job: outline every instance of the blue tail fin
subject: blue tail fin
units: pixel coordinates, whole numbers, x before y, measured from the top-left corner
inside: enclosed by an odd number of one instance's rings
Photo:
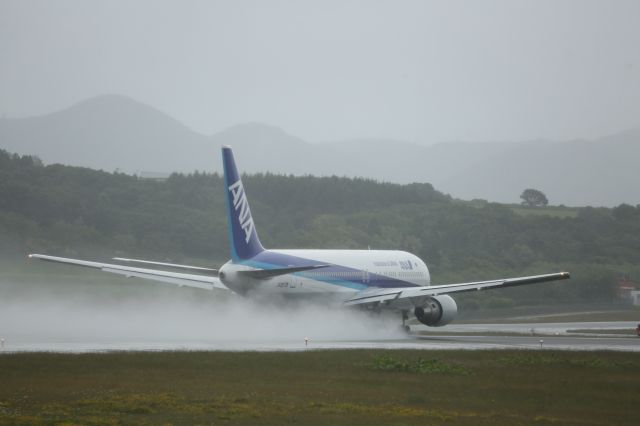
[[[222,147],[222,151],[226,197],[227,214],[229,225],[229,236],[232,260],[236,261],[249,259],[253,257],[264,250],[259,240],[258,236],[251,213],[247,197],[239,174],[237,170],[232,150],[230,147]]]

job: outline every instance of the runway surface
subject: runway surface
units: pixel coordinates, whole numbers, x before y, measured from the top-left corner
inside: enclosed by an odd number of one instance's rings
[[[547,334],[551,335],[560,334],[566,334],[574,330],[587,330],[600,333],[604,335],[609,330],[616,330],[623,329],[634,330],[638,323],[630,321],[611,321],[609,322],[562,322],[552,323],[536,322],[496,324],[452,324],[435,329],[441,332],[472,332],[476,333],[485,332],[500,332],[530,334]],[[418,326],[420,330],[434,330],[433,328]],[[571,334],[580,334],[573,331]]]
[[[27,336],[16,336],[10,341],[6,339],[0,352],[70,352],[75,353],[113,351],[297,351],[320,349],[399,349],[438,350],[446,349],[461,350],[511,349],[559,350],[573,350],[590,351],[599,350],[622,351],[640,351],[640,338],[632,335],[618,336],[607,334],[607,330],[616,329],[633,329],[637,323],[629,322],[581,322],[577,323],[481,324],[458,324],[439,329],[444,334],[424,336],[415,334],[395,339],[359,340],[355,339],[343,340],[315,340],[311,335],[306,345],[303,336],[295,340],[276,340],[262,341],[258,339],[236,340],[196,340],[141,341],[108,339],[75,339],[51,340],[34,339]],[[572,335],[569,330],[586,330],[597,330],[598,334],[593,335]],[[497,333],[519,333],[522,335],[494,335]],[[431,330],[426,327],[416,327],[416,331]]]

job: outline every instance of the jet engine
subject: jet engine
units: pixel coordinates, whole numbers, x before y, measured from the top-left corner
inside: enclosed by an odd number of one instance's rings
[[[457,306],[455,300],[451,297],[447,295],[442,295],[438,296],[431,296],[425,299],[425,300],[421,305],[414,308],[414,316],[423,324],[430,326],[444,326],[453,320],[457,315]]]

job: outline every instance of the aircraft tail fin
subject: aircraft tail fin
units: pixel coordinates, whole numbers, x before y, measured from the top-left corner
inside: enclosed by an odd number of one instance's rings
[[[226,202],[227,214],[229,225],[229,237],[231,253],[232,261],[246,260],[251,258],[265,250],[260,242],[250,210],[249,203],[240,176],[236,167],[232,149],[229,147],[223,146],[222,151],[224,174],[224,179],[226,191]]]

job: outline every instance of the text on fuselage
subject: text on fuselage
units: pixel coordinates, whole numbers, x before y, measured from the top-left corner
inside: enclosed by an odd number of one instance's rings
[[[248,243],[253,233],[254,227],[254,223],[250,211],[247,199],[241,180],[238,180],[228,188],[233,198],[233,205],[236,212],[239,210],[238,216],[238,220],[242,229],[245,231],[245,242]]]

